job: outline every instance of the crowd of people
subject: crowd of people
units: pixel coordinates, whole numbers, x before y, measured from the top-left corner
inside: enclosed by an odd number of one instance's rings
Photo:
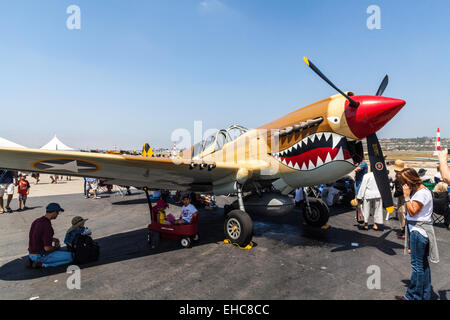
[[[5,170],[0,170],[0,214],[9,213],[13,213],[13,209],[10,207],[16,187],[19,195],[18,200],[18,207],[17,211],[22,211],[28,209],[26,205],[27,197],[30,191],[30,184],[27,179],[27,174],[22,172],[18,172]],[[4,195],[6,195],[6,206],[4,203]]]
[[[448,155],[448,149],[439,152],[439,164],[437,168],[437,173],[434,177],[434,187],[431,191],[425,184],[423,178],[426,170],[421,168],[418,172],[412,168],[406,168],[404,162],[397,159],[389,169],[394,171],[396,179],[391,179],[391,187],[396,205],[396,211],[399,223],[397,238],[404,241],[405,254],[409,252],[411,261],[411,277],[406,294],[394,297],[399,300],[431,300],[431,274],[429,262],[439,263],[439,255],[434,228],[433,213],[444,217],[444,226],[450,231],[449,187],[450,181],[450,170],[447,163]],[[369,218],[373,216],[373,230],[378,231],[383,230],[383,202],[373,172],[369,172],[369,168],[366,162],[362,160],[355,171],[354,188],[356,196],[354,206],[360,206],[363,217],[363,230],[369,230]],[[343,192],[336,188],[334,183],[319,187],[319,195],[328,206],[334,206]],[[295,191],[295,203],[300,206],[304,201],[304,192],[302,187]]]
[[[396,209],[400,227],[397,237],[405,240],[405,253],[410,253],[411,265],[411,277],[406,294],[394,297],[399,300],[431,300],[431,274],[429,262],[439,263],[439,253],[434,231],[433,212],[444,216],[444,224],[449,230],[449,199],[448,186],[450,179],[450,171],[447,164],[448,150],[439,152],[439,159],[438,174],[434,177],[435,185],[433,190],[428,189],[424,184],[422,177],[425,170],[418,172],[412,168],[406,168],[403,161],[397,159],[391,168],[395,173],[395,179],[392,183],[394,191],[393,197],[397,200]],[[368,219],[371,214],[374,218],[373,230],[379,230],[383,222],[383,207],[381,197],[372,172],[364,173],[360,184],[356,185],[358,202],[362,204],[362,210],[364,217],[364,229],[368,231]],[[362,172],[368,165],[360,165],[356,171],[355,176]]]

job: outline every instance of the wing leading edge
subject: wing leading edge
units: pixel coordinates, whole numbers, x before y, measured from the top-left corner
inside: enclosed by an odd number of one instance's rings
[[[235,175],[240,166],[232,163],[205,163],[214,165],[209,171],[207,167],[200,170],[200,162],[192,167],[192,160],[153,158],[135,156],[66,151],[51,151],[35,149],[0,148],[0,168],[12,170],[87,177],[103,178],[115,184],[154,188],[185,190],[191,190],[193,185],[206,187],[214,182],[231,175]]]

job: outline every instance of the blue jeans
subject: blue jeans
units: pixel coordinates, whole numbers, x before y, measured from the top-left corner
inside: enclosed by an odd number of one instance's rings
[[[357,197],[359,190],[362,183],[362,179],[361,181],[355,181],[355,193]]]
[[[428,260],[429,240],[418,232],[414,231],[410,233],[411,262],[412,272],[410,283],[405,297],[409,300],[430,300],[431,296],[431,277],[429,264]]]
[[[73,259],[72,253],[67,250],[67,247],[60,249],[44,255],[38,254],[32,255],[34,254],[29,254],[30,259],[39,263],[42,263],[43,268],[44,267],[52,267],[72,263]]]

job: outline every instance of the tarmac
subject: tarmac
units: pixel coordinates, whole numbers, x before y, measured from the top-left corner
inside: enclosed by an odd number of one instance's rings
[[[143,191],[133,190],[131,196],[123,196],[117,192],[111,195],[101,194],[102,199],[85,199],[82,194],[82,179],[69,181],[71,193],[48,196],[42,196],[34,185],[35,196],[30,197],[27,204],[30,208],[26,211],[0,215],[0,299],[42,300],[53,299],[125,299],[254,300],[314,299],[337,300],[388,300],[405,293],[411,271],[409,255],[403,255],[403,241],[396,238],[399,222],[394,216],[386,222],[384,231],[365,231],[358,228],[353,209],[344,207],[332,208],[328,229],[317,229],[302,224],[301,211],[297,208],[284,217],[254,217],[254,247],[249,251],[224,243],[223,224],[223,204],[232,202],[235,198],[217,197],[219,208],[215,210],[200,209],[200,242],[184,250],[176,240],[162,240],[158,249],[151,249],[147,243],[148,207]],[[25,269],[24,262],[27,254],[29,229],[32,222],[44,214],[45,206],[50,202],[58,202],[66,211],[52,222],[56,237],[62,241],[73,217],[79,215],[89,219],[86,224],[93,232],[94,239],[101,245],[100,261],[80,267],[81,289],[69,289],[67,283],[71,276],[66,266],[44,269]],[[440,264],[430,264],[434,299],[447,300],[450,290],[449,231],[437,224],[435,228],[440,255]],[[168,212],[179,214],[179,207],[171,204]],[[380,282],[373,282],[373,277],[379,270]],[[12,208],[18,208],[15,199]],[[61,188],[53,185],[47,188]]]

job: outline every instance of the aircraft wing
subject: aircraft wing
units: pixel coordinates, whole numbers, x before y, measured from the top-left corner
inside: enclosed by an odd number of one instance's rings
[[[229,176],[235,176],[242,164],[224,163],[204,163],[213,165],[210,171],[206,168],[200,169],[200,162],[197,162],[195,168],[191,167],[192,160],[156,158],[151,158],[139,156],[80,152],[66,151],[54,151],[35,149],[0,148],[0,168],[19,171],[87,177],[103,178],[109,183],[120,185],[161,189],[184,190],[209,190],[214,181],[218,181]],[[250,169],[256,169],[255,165],[248,164]]]
[[[419,157],[414,158],[418,160],[423,160],[430,161],[439,162],[439,159],[435,158],[431,158]],[[448,163],[450,163],[450,160],[447,160]]]

